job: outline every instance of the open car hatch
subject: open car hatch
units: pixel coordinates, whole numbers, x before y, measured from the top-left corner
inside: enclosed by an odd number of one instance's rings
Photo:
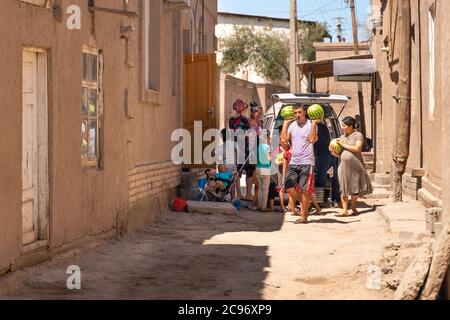
[[[298,103],[305,104],[334,104],[339,103],[346,104],[349,102],[350,98],[346,96],[342,95],[324,94],[313,94],[315,93],[299,94],[288,93],[284,94],[276,94],[272,96],[273,101],[278,101],[284,104],[300,104]]]

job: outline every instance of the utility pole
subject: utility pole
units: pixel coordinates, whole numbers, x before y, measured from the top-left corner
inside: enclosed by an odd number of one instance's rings
[[[340,15],[338,18],[337,30],[338,32],[337,37],[339,42],[343,42],[344,40],[343,36],[342,23],[342,18]]]
[[[393,176],[394,188],[394,202],[402,202],[402,177],[406,170],[406,166],[409,156],[410,137],[411,125],[411,67],[412,54],[411,47],[411,4],[410,0],[401,0],[399,4],[398,24],[399,28],[399,70],[398,97],[395,98],[397,103],[395,113],[396,120],[395,131],[396,138],[394,144],[393,156],[394,168]]]
[[[366,138],[366,126],[365,117],[364,98],[363,94],[362,83],[358,82],[357,86],[358,94],[359,107],[361,126],[361,132]],[[352,21],[352,26],[354,43],[354,47],[355,55],[359,55],[359,44],[357,24],[356,16],[355,1],[353,0],[349,0],[349,4],[351,9]]]
[[[290,91],[293,93],[300,93],[300,86],[299,71],[297,67],[298,54],[299,50],[298,45],[298,30],[297,7],[297,0],[291,0],[290,3]]]

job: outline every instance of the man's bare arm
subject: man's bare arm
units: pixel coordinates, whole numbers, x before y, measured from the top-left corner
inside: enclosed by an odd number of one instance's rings
[[[284,122],[282,130],[281,138],[286,141],[291,141],[291,135],[288,131],[288,130],[290,126],[295,120],[289,120]]]
[[[310,131],[309,141],[311,144],[315,144],[318,140],[318,129],[317,125],[318,121],[317,120],[313,120],[312,122],[311,133]]]

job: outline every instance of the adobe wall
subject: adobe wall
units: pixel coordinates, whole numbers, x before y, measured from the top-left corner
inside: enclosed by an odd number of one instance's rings
[[[359,104],[357,87],[357,83],[353,82],[337,82],[333,77],[316,79],[316,91],[320,93],[328,93],[344,95],[351,97],[351,99],[342,113],[341,118],[342,119],[348,116],[354,117],[360,114],[359,108]],[[314,46],[316,50],[316,60],[324,60],[350,56],[354,55],[354,48],[353,44],[347,43],[315,43]],[[371,106],[371,83],[363,83],[363,90],[367,137],[371,138],[372,134],[371,115],[372,111]],[[365,43],[361,43],[360,48],[360,54],[369,54],[369,46]],[[342,109],[343,105],[336,105],[334,109],[338,115]]]
[[[226,128],[228,127],[228,121],[235,113],[232,106],[236,99],[240,98],[248,102],[256,101],[260,103],[257,93],[256,87],[254,83],[239,79],[229,75],[221,74],[220,77],[220,117],[220,124],[219,129]],[[248,117],[250,116],[250,111],[249,109],[245,115]]]
[[[441,120],[442,130],[442,140],[450,136],[450,108],[446,105],[450,98],[450,91],[447,89],[450,82],[450,75],[448,71],[450,58],[450,35],[447,31],[450,27],[450,23],[447,18],[450,14],[450,4],[446,1],[438,1],[439,9],[437,13],[437,20],[439,23],[437,27],[437,39],[439,39],[437,48],[438,56],[437,64],[438,68],[437,73],[437,89],[438,105],[442,106],[441,112],[442,112]],[[442,143],[442,157],[443,163],[442,170],[443,180],[442,178],[443,200],[444,209],[443,212],[443,224],[450,223],[450,178],[450,168],[447,162],[450,156],[450,147],[448,143]],[[443,294],[445,299],[450,299],[450,268],[445,283]]]
[[[442,170],[443,160],[441,132],[442,105],[439,101],[440,89],[436,88],[436,106],[434,114],[430,114],[429,91],[430,80],[429,61],[429,48],[428,9],[433,1],[412,2],[411,20],[413,28],[412,36],[411,113],[411,128],[410,151],[406,173],[403,180],[405,194],[421,200],[428,206],[442,206]],[[382,42],[389,34],[392,39],[399,39],[398,28],[389,31],[391,23],[390,19],[389,6],[386,6],[383,15],[383,33],[377,32],[374,43],[374,55],[381,75],[382,87],[381,101],[378,102],[377,115],[378,132],[377,159],[377,173],[384,174],[392,172],[392,157],[395,138],[395,130],[397,126],[395,116],[396,100],[392,97],[397,96],[398,73],[399,49],[399,41],[393,41],[389,53],[380,51],[386,45]],[[412,177],[412,171],[417,168],[425,168],[425,176],[422,178]],[[439,77],[442,68],[436,63],[436,82]],[[436,61],[444,50],[436,49]],[[436,26],[442,22],[437,19]],[[392,8],[396,8],[395,2]]]
[[[81,120],[82,45],[95,44],[91,35],[91,25],[86,1],[60,1],[63,13],[68,5],[76,4],[81,7],[82,23],[81,30],[67,30],[64,20],[60,22],[54,19],[53,14],[48,10],[22,3],[20,8],[17,1],[9,0],[3,3],[3,9],[0,13],[1,35],[1,46],[7,49],[0,59],[0,68],[7,71],[0,79],[0,94],[4,103],[0,125],[5,130],[1,150],[9,150],[7,158],[2,157],[1,180],[9,182],[0,184],[1,200],[4,204],[0,210],[0,218],[3,222],[0,227],[0,269],[5,270],[16,264],[21,265],[22,245],[21,199],[22,117],[22,50],[25,45],[47,50],[48,54],[49,146],[50,239],[47,253],[51,254],[71,243],[110,232],[116,228],[118,212],[125,211],[128,205],[127,182],[128,161],[126,151],[127,146],[126,119],[123,111],[124,91],[128,79],[117,75],[127,74],[128,70],[124,62],[124,42],[120,37],[118,26],[125,22],[123,17],[98,13],[95,21],[96,47],[103,51],[104,59],[103,87],[105,100],[103,122],[103,133],[100,137],[103,150],[100,168],[81,168],[80,124]],[[97,5],[121,9],[120,5],[98,0]]]
[[[434,197],[442,200],[442,177],[443,155],[442,150],[444,138],[439,139],[442,129],[442,113],[444,104],[439,103],[440,89],[437,84],[440,74],[443,70],[439,64],[441,54],[443,50],[439,50],[437,45],[435,49],[436,55],[436,67],[435,72],[436,90],[435,88],[436,103],[434,115],[430,113],[429,102],[429,85],[430,81],[429,62],[429,42],[428,19],[428,12],[429,8],[433,2],[432,0],[420,1],[420,11],[419,15],[421,18],[420,22],[421,26],[422,44],[422,90],[423,100],[422,105],[423,147],[423,155],[424,167],[426,170],[426,176],[424,179],[424,186],[429,193]],[[444,20],[436,19],[436,45],[443,41],[440,40],[439,26]],[[447,5],[442,3],[438,5],[438,11]]]
[[[140,62],[141,38],[141,18],[133,19],[118,15],[96,12],[94,26],[85,0],[60,0],[63,19],[58,21],[50,10],[33,6],[13,0],[5,0],[0,11],[0,46],[6,48],[0,58],[0,98],[2,102],[0,122],[0,128],[3,138],[0,143],[2,154],[0,158],[0,202],[0,273],[34,263],[57,253],[80,245],[97,237],[108,237],[115,234],[133,230],[155,220],[173,196],[180,179],[180,170],[170,162],[170,132],[180,126],[182,101],[182,50],[178,47],[179,61],[173,63],[173,43],[181,44],[181,26],[174,23],[174,17],[172,13],[161,10],[162,31],[166,32],[162,47],[160,103],[156,104],[138,99],[143,64]],[[21,167],[22,149],[22,50],[24,46],[32,46],[47,50],[48,54],[50,228],[49,246],[24,254],[22,250],[22,171]],[[100,136],[102,150],[100,168],[82,168],[81,163],[80,131],[82,98],[81,94],[83,45],[92,45],[101,50],[104,58],[103,88],[104,98],[103,129]],[[81,30],[67,30],[65,22],[66,6],[75,4],[81,7]],[[124,9],[122,1],[96,0],[96,6],[114,9]],[[128,41],[121,39],[120,26],[133,24],[135,28]],[[127,10],[140,13],[142,1],[131,0]],[[180,33],[176,42],[166,39],[173,29],[180,27]],[[171,81],[174,76],[179,78],[176,82]],[[95,39],[91,34],[91,30],[95,30]]]
[[[249,103],[255,101],[265,109],[265,110],[273,104],[272,95],[278,93],[284,93],[289,92],[289,88],[281,86],[269,84],[258,84],[237,78],[230,75],[220,74],[220,89],[219,128],[224,128],[228,127],[228,122],[229,118],[236,114],[232,107],[236,99],[239,98],[243,99]],[[250,118],[250,109],[244,115]]]

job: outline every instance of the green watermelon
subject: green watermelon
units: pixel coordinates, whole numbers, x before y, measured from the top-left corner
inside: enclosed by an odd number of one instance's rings
[[[344,151],[343,150],[342,146],[337,143],[337,139],[335,139],[331,141],[330,145],[334,150],[336,154],[340,154]]]
[[[294,107],[292,106],[285,106],[281,111],[281,115],[284,120],[290,120],[295,118]]]
[[[307,112],[310,119],[313,120],[322,120],[324,117],[325,116],[323,107],[322,106],[318,104],[315,104],[309,107]]]

